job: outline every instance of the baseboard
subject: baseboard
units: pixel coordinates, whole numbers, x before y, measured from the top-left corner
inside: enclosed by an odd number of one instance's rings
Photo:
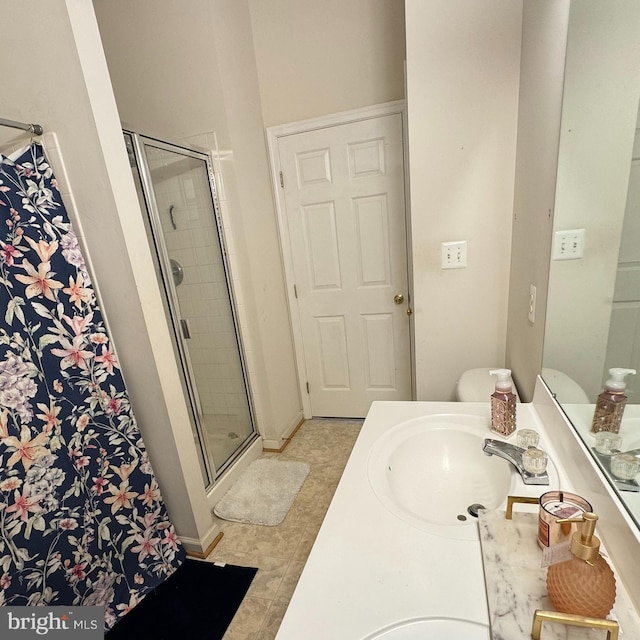
[[[188,556],[201,558],[205,558],[221,539],[223,534],[220,530],[218,524],[212,523],[211,527],[201,539],[184,536],[178,536]]]
[[[192,551],[188,550],[185,546],[186,556],[199,559],[206,559],[213,550],[221,540],[225,534],[223,532],[219,532],[219,533],[216,537],[206,549],[204,552]]]
[[[290,424],[284,431],[285,434],[279,440],[273,439],[267,439],[263,437],[262,446],[263,444],[263,451],[280,453],[285,450],[289,443],[305,420],[303,413],[300,411],[295,417]]]

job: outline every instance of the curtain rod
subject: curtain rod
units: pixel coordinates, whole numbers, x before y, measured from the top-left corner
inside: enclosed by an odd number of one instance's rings
[[[3,118],[0,118],[0,125],[18,129],[24,130],[36,135],[43,135],[43,127],[38,124],[27,123],[23,123]]]

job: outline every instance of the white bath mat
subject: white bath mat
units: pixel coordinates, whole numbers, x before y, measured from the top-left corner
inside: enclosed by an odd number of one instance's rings
[[[214,513],[222,519],[236,522],[274,526],[280,524],[284,519],[310,470],[309,464],[301,462],[280,461],[268,458],[254,460],[232,487],[214,507]]]

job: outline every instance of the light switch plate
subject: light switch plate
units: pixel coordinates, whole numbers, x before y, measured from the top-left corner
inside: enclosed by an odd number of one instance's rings
[[[552,260],[571,260],[583,258],[585,245],[586,233],[586,229],[574,229],[572,230],[563,230],[555,232],[553,237]]]
[[[467,241],[455,241],[451,242],[444,242],[441,246],[441,269],[454,269],[467,267]]]

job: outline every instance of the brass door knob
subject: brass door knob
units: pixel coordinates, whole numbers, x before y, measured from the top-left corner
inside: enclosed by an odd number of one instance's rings
[[[404,301],[404,295],[402,294],[397,294],[394,296],[394,300],[395,304],[402,304]]]

